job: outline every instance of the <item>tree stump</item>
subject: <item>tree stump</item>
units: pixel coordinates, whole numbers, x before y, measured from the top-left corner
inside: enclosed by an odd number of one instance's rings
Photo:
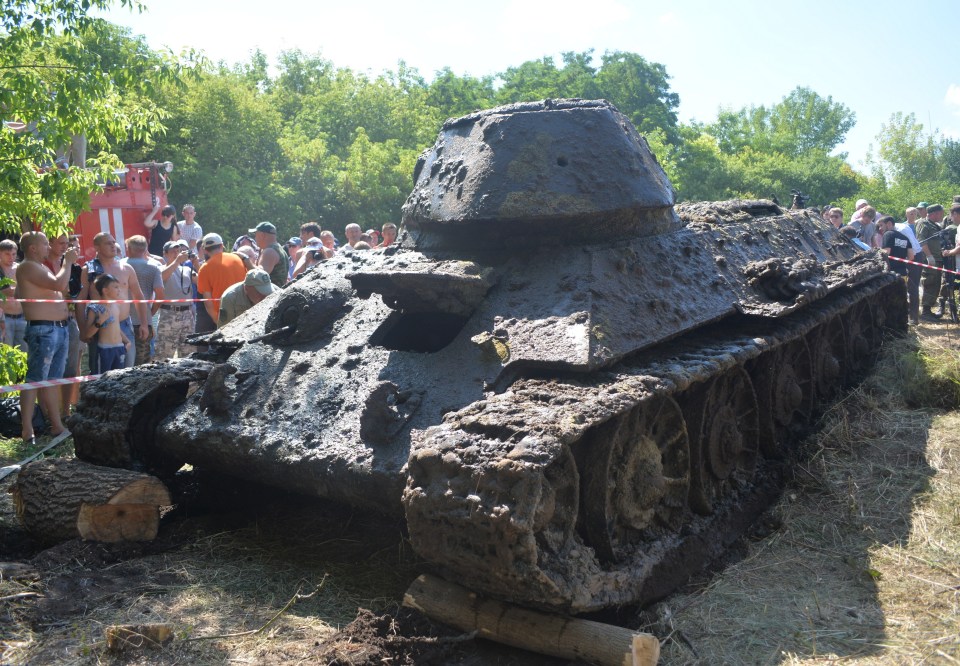
[[[156,537],[159,526],[159,508],[172,504],[169,491],[157,478],[133,471],[96,466],[73,459],[47,459],[29,464],[20,471],[17,481],[11,490],[18,516],[24,528],[40,542],[52,544],[78,537],[85,539],[105,542],[148,541]]]

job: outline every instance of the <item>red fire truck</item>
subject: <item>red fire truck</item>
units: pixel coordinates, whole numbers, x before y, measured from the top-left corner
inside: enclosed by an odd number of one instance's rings
[[[170,163],[147,162],[128,164],[125,169],[116,172],[116,180],[104,184],[102,192],[91,194],[91,209],[80,214],[75,225],[75,233],[80,235],[80,246],[84,262],[94,257],[93,237],[99,232],[111,233],[122,248],[127,238],[134,235],[143,235],[149,238],[149,233],[144,224],[144,220],[157,204],[162,207],[168,204],[167,194],[170,187],[169,174],[174,166]]]

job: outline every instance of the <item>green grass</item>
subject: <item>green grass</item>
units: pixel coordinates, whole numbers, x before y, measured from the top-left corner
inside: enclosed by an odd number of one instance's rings
[[[34,444],[25,443],[21,438],[0,438],[0,467],[17,463],[36,453],[45,447],[52,439],[48,436],[38,436]],[[46,453],[47,457],[55,456],[72,455],[72,447],[67,443],[73,441],[68,439]]]
[[[0,438],[0,466],[4,466],[16,463],[35,453],[40,450],[44,445],[38,442],[32,445],[24,443],[20,438]]]

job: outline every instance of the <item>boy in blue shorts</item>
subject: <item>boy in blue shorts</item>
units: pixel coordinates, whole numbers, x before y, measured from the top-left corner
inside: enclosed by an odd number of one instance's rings
[[[121,330],[119,322],[119,309],[116,303],[92,303],[87,305],[85,310],[87,329],[97,331],[98,368],[100,373],[125,367],[126,352],[131,342]],[[121,297],[119,281],[111,275],[104,273],[96,278],[93,285],[101,300],[116,301]]]

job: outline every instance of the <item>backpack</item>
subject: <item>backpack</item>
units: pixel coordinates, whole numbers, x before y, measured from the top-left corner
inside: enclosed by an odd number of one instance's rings
[[[0,435],[7,438],[17,438],[21,436],[22,428],[20,406],[18,397],[7,396],[0,398]],[[48,426],[40,408],[35,408],[33,416],[33,431],[38,436],[46,432]]]

